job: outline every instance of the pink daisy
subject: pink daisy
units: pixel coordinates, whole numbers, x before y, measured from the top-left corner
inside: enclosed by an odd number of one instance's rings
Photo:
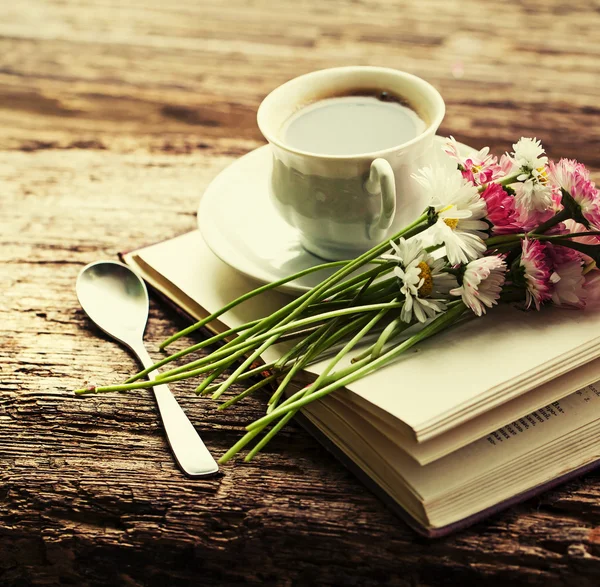
[[[584,220],[583,224],[587,223],[589,227],[600,231],[600,193],[596,188],[594,182],[586,179],[581,175],[575,183],[569,193],[579,206],[583,218],[578,220]]]
[[[552,202],[551,206],[552,210],[555,214],[563,209],[562,200],[562,195],[559,189],[552,189],[552,194],[551,196]]]
[[[493,226],[493,234],[498,235],[516,233],[520,231],[521,227],[518,221],[518,215],[515,206],[514,198],[507,193],[499,184],[493,183],[489,183],[480,195],[485,200],[487,207],[487,219]]]
[[[523,271],[523,275],[526,289],[526,305],[528,309],[533,302],[538,311],[543,303],[551,298],[551,287],[550,280],[551,270],[546,253],[544,244],[537,240],[532,240],[525,238],[522,243],[522,251],[520,265]]]
[[[573,159],[569,159],[563,158],[557,163],[550,161],[549,166],[549,178],[552,183],[564,189],[570,193],[575,179],[579,176],[589,181],[589,173],[584,165]]]
[[[596,188],[594,183],[589,178],[589,172],[583,165],[575,160],[561,159],[558,163],[550,162],[549,167],[549,177],[553,184],[563,193],[563,206],[568,204],[569,200],[565,201],[565,193],[573,199],[578,209],[572,212],[576,220],[582,224],[595,229],[600,229],[600,193]]]
[[[518,168],[517,164],[509,154],[505,153],[500,158],[499,162],[499,166],[501,171],[501,175],[504,177],[509,176],[515,173]]]
[[[462,279],[462,286],[450,290],[450,295],[461,296],[463,303],[467,306],[478,316],[486,313],[486,308],[492,308],[498,302],[506,276],[506,264],[501,256],[490,256],[471,261],[466,267]]]
[[[458,144],[451,135],[446,145],[445,152],[451,157],[457,161],[460,170],[464,178],[475,185],[484,185],[502,176],[502,170],[498,163],[498,158],[490,154],[490,147],[485,147],[476,153],[468,157],[464,157],[460,155]]]
[[[562,223],[567,233],[584,233],[588,232],[588,228],[572,219],[567,219]],[[600,236],[594,235],[584,236],[571,239],[572,241],[587,245],[593,245],[595,246],[600,245]],[[584,263],[587,264],[594,263],[594,260],[589,256],[579,252]]]

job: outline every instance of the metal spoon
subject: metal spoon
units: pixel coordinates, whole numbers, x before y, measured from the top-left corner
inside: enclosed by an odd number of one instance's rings
[[[146,287],[142,279],[124,264],[111,261],[101,261],[84,266],[77,279],[76,286],[77,296],[82,307],[91,320],[107,334],[126,346],[138,357],[145,369],[155,363],[148,354],[143,343],[143,336],[148,316],[149,300]],[[176,461],[184,473],[192,478],[213,474],[218,471],[218,466],[166,384],[160,384],[153,388],[167,438]],[[150,374],[148,379],[153,379],[156,375]]]

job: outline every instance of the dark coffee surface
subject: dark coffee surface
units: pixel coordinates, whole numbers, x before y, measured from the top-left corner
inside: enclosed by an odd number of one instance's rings
[[[416,137],[425,130],[426,124],[412,109],[396,100],[382,99],[372,96],[343,96],[321,100],[303,108],[290,117],[282,129],[282,139],[290,147],[304,151],[325,155],[352,155],[374,152],[398,146]]]

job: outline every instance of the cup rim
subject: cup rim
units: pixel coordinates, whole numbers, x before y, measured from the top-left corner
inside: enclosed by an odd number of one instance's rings
[[[348,160],[366,158],[376,158],[389,156],[399,149],[409,147],[436,133],[445,115],[445,103],[439,91],[431,84],[425,80],[413,74],[392,68],[373,66],[344,66],[313,71],[294,78],[282,84],[273,90],[262,100],[257,112],[257,123],[260,131],[268,142],[283,150],[293,154],[317,159],[338,160]],[[294,148],[286,144],[267,130],[266,113],[278,94],[291,87],[305,83],[308,78],[327,75],[336,72],[340,73],[359,70],[392,74],[410,81],[429,94],[437,104],[435,114],[425,130],[410,140],[385,149],[349,155],[330,155],[317,153]]]

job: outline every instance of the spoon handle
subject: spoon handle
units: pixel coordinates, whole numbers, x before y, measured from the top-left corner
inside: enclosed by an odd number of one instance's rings
[[[213,474],[218,472],[218,466],[192,424],[166,384],[160,384],[153,387],[159,411],[170,447],[177,463],[183,472],[190,477],[200,477]],[[132,349],[146,369],[155,363],[141,342]],[[148,375],[149,379],[154,379],[154,372]]]

